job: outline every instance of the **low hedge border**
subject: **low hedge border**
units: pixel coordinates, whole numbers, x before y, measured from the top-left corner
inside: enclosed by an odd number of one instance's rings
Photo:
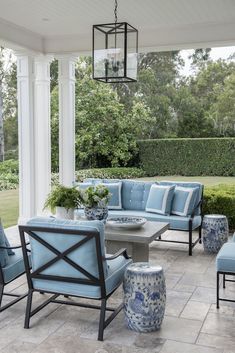
[[[139,165],[145,171],[148,176],[165,175],[200,176],[200,175],[211,176],[235,176],[235,138],[195,138],[193,139],[185,138],[179,139],[166,139],[146,140],[138,141],[139,153]]]
[[[228,219],[229,226],[230,232],[235,231],[235,185],[225,185],[221,184],[216,186],[210,187],[205,187],[204,195],[203,210],[203,214],[221,214],[226,215]]]
[[[75,172],[76,181],[82,181],[87,178],[114,179],[134,179],[144,177],[145,175],[144,171],[142,169],[133,167],[118,167],[116,168],[100,168],[88,169],[80,170]],[[53,184],[58,183],[58,173],[53,173],[52,176],[52,182]]]

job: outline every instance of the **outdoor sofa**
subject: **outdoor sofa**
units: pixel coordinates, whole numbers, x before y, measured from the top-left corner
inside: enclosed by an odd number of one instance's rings
[[[203,184],[196,182],[186,182],[164,181],[155,182],[128,180],[102,179],[88,178],[82,183],[75,183],[78,187],[83,189],[91,185],[102,183],[106,184],[109,188],[112,196],[108,206],[109,210],[109,217],[132,216],[140,216],[145,218],[150,221],[165,222],[169,222],[169,229],[174,230],[186,231],[188,234],[188,241],[170,240],[159,238],[155,240],[161,241],[188,244],[188,249],[189,255],[192,255],[192,248],[201,240],[202,210],[203,190]],[[192,231],[197,229],[200,234],[194,242],[192,238]],[[83,214],[83,209],[78,209],[77,215]],[[163,206],[165,201],[165,209]]]

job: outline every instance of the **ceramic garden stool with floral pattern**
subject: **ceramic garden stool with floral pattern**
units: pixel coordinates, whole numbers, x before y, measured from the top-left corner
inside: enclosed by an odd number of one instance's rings
[[[228,242],[228,235],[229,231],[227,218],[223,215],[212,214],[210,215],[205,215],[203,219],[202,227],[202,231],[203,241],[204,250],[209,253],[217,253],[220,249],[224,243]]]
[[[166,292],[165,279],[162,267],[158,266],[152,266],[146,262],[138,262],[132,264],[126,269],[123,286],[124,290],[124,310],[125,318],[128,328],[138,332],[149,332],[157,330],[160,328],[164,316],[166,299]]]

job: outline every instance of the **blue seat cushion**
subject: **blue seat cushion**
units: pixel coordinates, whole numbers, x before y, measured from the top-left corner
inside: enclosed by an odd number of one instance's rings
[[[231,272],[235,273],[235,243],[233,242],[228,243],[224,244],[217,255],[216,260],[216,265],[217,271],[226,272]]]
[[[33,285],[35,289],[58,293],[78,296],[88,298],[92,298],[97,299],[101,298],[101,294],[100,287],[98,286],[87,285],[71,283],[55,281],[44,280],[40,279],[33,279]],[[132,259],[126,259],[122,256],[120,256],[113,260],[107,260],[107,265],[108,271],[105,280],[106,294],[110,293],[114,290],[122,283],[125,270],[128,265],[132,263]],[[106,255],[107,257],[111,255]]]
[[[235,242],[235,232],[233,235],[232,241]]]
[[[25,272],[25,268],[24,263],[22,251],[21,249],[16,249],[14,255],[10,256],[9,255],[8,265],[3,268],[2,269],[5,283],[7,283]]]
[[[174,190],[175,186],[161,185],[153,184],[150,189],[145,211],[150,212],[156,213],[158,214],[169,215],[171,211],[171,207],[174,194]]]
[[[185,217],[174,215],[162,215],[143,211],[123,210],[110,210],[109,213],[109,217],[117,217],[136,216],[143,217],[150,221],[164,222],[169,223],[169,229],[176,230],[189,230],[189,221],[190,217]],[[199,227],[201,224],[202,219],[201,216],[194,216],[193,219],[192,224],[192,228],[193,230]],[[76,216],[84,216],[84,211],[81,210],[77,211]]]

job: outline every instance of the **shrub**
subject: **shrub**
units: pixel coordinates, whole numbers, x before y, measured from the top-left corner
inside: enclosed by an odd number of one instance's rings
[[[203,210],[203,214],[222,214],[227,216],[229,224],[230,231],[235,231],[235,185],[221,185],[223,184],[211,187],[205,187],[204,197]]]
[[[235,138],[195,138],[193,139],[186,138],[182,139],[171,139],[143,140],[138,142],[139,150],[139,163],[148,176],[163,175],[171,175],[194,176],[204,175],[225,176],[235,176]]]
[[[120,167],[118,168],[97,168],[80,170],[75,172],[75,175],[76,181],[82,181],[87,178],[114,179],[127,179],[144,177],[145,175],[144,171],[142,169],[133,167]],[[52,176],[52,184],[58,184],[59,180],[58,175],[58,173],[53,173]]]
[[[144,176],[145,174],[143,170],[138,168],[124,167],[115,168],[100,168],[88,169],[80,170],[76,172],[76,178],[78,181],[82,181],[87,178],[99,178],[103,179],[107,178],[114,179],[124,179],[139,178]]]
[[[0,162],[0,175],[2,179],[2,174],[8,174],[12,173],[13,174],[18,175],[19,171],[18,161],[16,160],[7,160],[3,162]]]

